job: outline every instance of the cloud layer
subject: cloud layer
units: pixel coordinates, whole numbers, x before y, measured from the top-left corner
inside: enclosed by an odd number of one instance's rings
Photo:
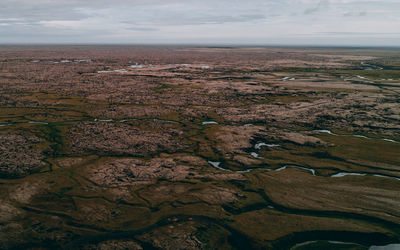
[[[115,0],[111,1],[100,0],[0,0],[0,43],[171,43],[215,43],[234,44],[331,45],[344,45],[393,46],[400,45],[400,2],[396,0],[251,0],[244,1],[234,0]]]

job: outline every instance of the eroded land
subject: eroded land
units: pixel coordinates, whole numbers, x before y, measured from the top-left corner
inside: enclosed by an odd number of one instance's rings
[[[330,49],[230,48],[77,46],[73,47],[22,47],[2,46],[0,53],[0,248],[31,249],[79,248],[84,249],[286,249],[331,248],[340,249],[366,249],[373,245],[397,244],[400,240],[400,50]]]

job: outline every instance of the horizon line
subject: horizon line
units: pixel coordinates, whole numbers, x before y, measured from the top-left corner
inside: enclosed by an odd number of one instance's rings
[[[91,42],[85,43],[86,42],[78,43],[48,43],[44,42],[24,43],[13,43],[9,42],[3,43],[0,42],[0,46],[146,46],[150,47],[157,46],[166,46],[164,47],[173,46],[196,47],[212,47],[221,48],[228,47],[226,48],[243,47],[264,47],[287,48],[355,48],[366,49],[373,48],[388,49],[386,48],[400,49],[400,45],[365,45],[343,44],[338,45],[330,44],[332,45],[326,44],[273,44],[251,43],[89,43]]]

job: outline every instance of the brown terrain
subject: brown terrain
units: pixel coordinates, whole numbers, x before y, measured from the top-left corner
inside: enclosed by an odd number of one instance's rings
[[[61,46],[0,46],[0,249],[325,249],[360,249],[400,243],[400,49],[356,49],[219,47]]]

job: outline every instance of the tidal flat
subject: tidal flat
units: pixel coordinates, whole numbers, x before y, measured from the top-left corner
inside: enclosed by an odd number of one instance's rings
[[[398,246],[400,239],[400,49],[334,48],[221,47],[157,46],[0,46],[0,249],[377,249],[384,245]]]

